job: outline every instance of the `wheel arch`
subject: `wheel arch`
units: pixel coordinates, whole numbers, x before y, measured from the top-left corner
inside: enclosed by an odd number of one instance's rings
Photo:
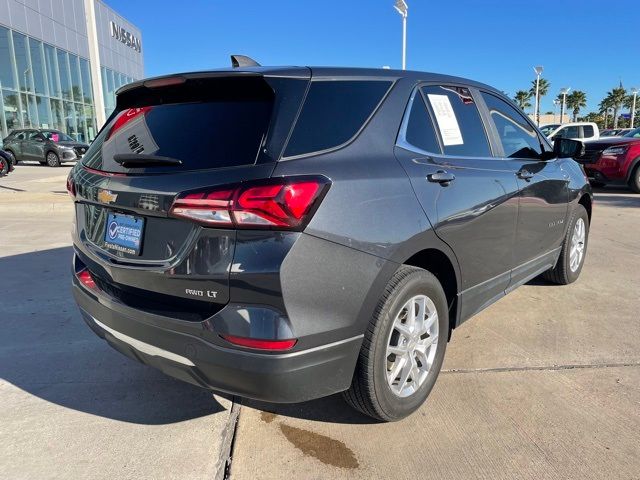
[[[638,155],[630,162],[628,168],[627,167],[626,177],[625,179],[626,183],[629,183],[634,173],[637,168],[640,168],[640,155]]]
[[[579,198],[578,203],[579,204],[583,206],[587,212],[589,223],[590,224],[591,223],[592,209],[592,199],[590,195],[586,193],[583,193],[581,197]]]
[[[446,297],[449,310],[449,336],[458,323],[459,311],[459,300],[458,296],[459,288],[459,276],[453,260],[442,250],[435,248],[428,248],[417,252],[405,260],[403,264],[421,268],[430,272],[436,277],[442,286]]]

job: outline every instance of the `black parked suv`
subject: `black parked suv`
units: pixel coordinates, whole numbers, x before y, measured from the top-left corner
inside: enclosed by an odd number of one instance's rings
[[[585,258],[592,201],[591,189],[580,166],[571,159],[582,143],[561,138],[553,146],[507,97],[491,87],[461,78],[418,72],[360,69],[243,67],[234,69],[176,75],[137,82],[119,89],[116,109],[81,162],[72,169],[67,186],[75,202],[73,293],[87,324],[118,351],[173,376],[207,388],[271,402],[298,402],[346,391],[347,402],[367,415],[387,421],[406,417],[423,403],[437,378],[453,328],[540,273],[554,283],[569,284],[578,278]]]
[[[89,148],[88,144],[77,141],[60,131],[47,129],[26,129],[13,131],[3,140],[4,148],[12,157],[15,163],[26,160],[39,161],[40,164],[58,168],[63,162],[75,162],[81,159]]]

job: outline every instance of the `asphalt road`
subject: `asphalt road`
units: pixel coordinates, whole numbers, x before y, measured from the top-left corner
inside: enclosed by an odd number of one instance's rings
[[[280,406],[243,402],[235,432],[230,468],[231,478],[510,478],[640,479],[640,209],[640,197],[615,188],[598,191],[586,265],[578,282],[564,288],[535,281],[517,290],[456,330],[448,347],[444,370],[425,406],[407,420],[392,424],[378,424],[350,410],[338,396],[298,405]],[[231,401],[174,380],[121,356],[92,334],[80,318],[69,292],[71,207],[63,184],[69,169],[22,165],[0,183],[0,478],[214,478],[222,473],[226,447],[234,426]]]

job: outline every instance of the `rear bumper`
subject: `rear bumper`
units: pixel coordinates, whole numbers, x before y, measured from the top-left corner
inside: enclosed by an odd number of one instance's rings
[[[256,352],[224,347],[210,342],[203,337],[212,333],[195,331],[189,332],[170,329],[156,321],[149,315],[140,316],[140,312],[127,312],[125,306],[113,304],[110,299],[94,297],[74,279],[73,293],[85,321],[97,335],[104,339],[115,349],[131,358],[159,369],[170,376],[206,388],[244,397],[277,403],[300,402],[329,395],[349,388],[355,363],[362,343],[362,335],[305,350],[278,354]]]

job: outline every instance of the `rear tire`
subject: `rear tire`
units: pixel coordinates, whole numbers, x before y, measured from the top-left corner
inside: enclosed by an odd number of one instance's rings
[[[589,222],[588,215],[585,208],[580,204],[578,204],[570,220],[565,238],[563,243],[561,252],[555,267],[542,274],[543,278],[550,282],[562,285],[566,285],[572,283],[577,280],[581,272],[586,256],[588,240],[589,226]]]
[[[45,160],[46,158],[46,164],[50,167],[59,167],[61,164],[59,157],[55,152],[51,151],[49,151],[46,155]]]
[[[640,162],[634,169],[628,182],[629,186],[634,193],[640,193]]]
[[[9,161],[4,158],[5,157],[0,157],[0,177],[2,177],[8,174],[9,172]]]
[[[434,275],[424,269],[403,265],[396,272],[389,282],[381,298],[365,333],[363,343],[350,389],[343,394],[345,399],[352,407],[366,415],[381,421],[397,421],[409,415],[422,405],[433,388],[443,362],[449,330],[447,301],[442,287]]]

